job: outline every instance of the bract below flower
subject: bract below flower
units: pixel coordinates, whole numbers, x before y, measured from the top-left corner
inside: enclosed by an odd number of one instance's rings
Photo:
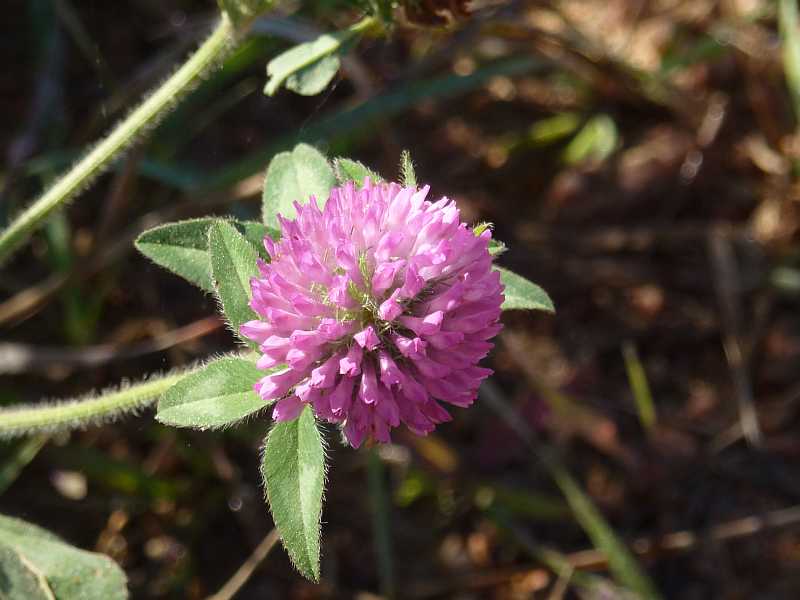
[[[361,189],[349,184],[332,190],[323,210],[313,198],[307,205],[295,204],[297,216],[293,221],[280,217],[282,240],[264,239],[271,263],[259,262],[260,276],[252,279],[252,308],[261,318],[242,325],[241,333],[259,344],[262,355],[257,365],[264,369],[284,366],[256,383],[256,390],[264,400],[277,400],[272,416],[278,421],[294,419],[306,404],[311,404],[317,417],[341,425],[348,442],[356,448],[366,440],[390,442],[390,430],[403,423],[416,434],[426,434],[451,417],[440,402],[465,407],[474,402],[480,382],[492,372],[477,365],[493,346],[491,340],[499,331],[503,288],[487,248],[492,233],[487,229],[478,236],[461,220],[459,211],[452,200],[427,201],[428,187],[418,189],[390,183],[366,183]]]

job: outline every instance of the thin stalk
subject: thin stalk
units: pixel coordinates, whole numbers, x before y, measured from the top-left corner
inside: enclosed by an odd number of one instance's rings
[[[188,374],[187,370],[158,377],[152,377],[147,381],[130,385],[92,397],[31,406],[9,408],[0,410],[0,439],[8,439],[32,434],[84,428],[88,426],[111,421],[146,407],[154,402],[169,388]]]
[[[98,145],[61,177],[40,197],[19,215],[14,220],[0,235],[0,264],[6,261],[14,250],[31,236],[34,232],[52,212],[64,204],[90,183],[97,176],[106,169],[117,155],[135,142],[142,132],[155,125],[178,100],[200,82],[209,71],[219,64],[222,59],[234,46],[237,38],[235,30],[229,18],[224,14],[211,34],[188,60],[125,119],[112,130]]]
[[[372,511],[373,536],[378,562],[378,567],[381,595],[390,600],[395,598],[395,589],[392,546],[392,537],[390,519],[390,507],[387,495],[384,465],[376,449],[372,447],[368,453],[368,463],[367,467],[368,485]]]

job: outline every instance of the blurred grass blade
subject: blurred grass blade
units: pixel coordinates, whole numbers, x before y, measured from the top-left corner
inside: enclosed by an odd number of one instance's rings
[[[654,585],[642,570],[630,550],[622,543],[588,496],[583,491],[552,451],[541,448],[536,442],[534,434],[525,420],[519,413],[494,386],[484,384],[481,389],[481,399],[494,410],[509,427],[536,455],[556,483],[566,500],[576,519],[596,548],[606,555],[610,570],[619,584],[626,587],[638,595],[641,600],[659,600],[660,596]]]
[[[37,436],[17,444],[14,448],[10,456],[5,459],[0,465],[0,496],[14,482],[22,471],[36,456],[47,441],[47,436]]]
[[[606,578],[578,569],[568,557],[554,549],[538,543],[526,530],[524,526],[510,517],[507,512],[500,508],[492,506],[487,509],[487,514],[494,523],[513,537],[517,543],[529,553],[531,557],[546,565],[553,573],[561,579],[568,578],[578,597],[594,600],[608,599],[619,600],[641,600],[634,593],[620,587]]]
[[[608,115],[600,114],[590,119],[568,144],[564,151],[563,156],[565,162],[572,165],[585,161],[591,161],[602,162],[612,154],[618,145],[618,131],[615,123]]]
[[[782,293],[793,295],[800,293],[800,269],[793,268],[789,266],[777,266],[772,271],[769,278],[771,285]]]
[[[548,460],[549,468],[556,483],[564,495],[578,522],[592,541],[595,547],[606,555],[610,570],[618,582],[637,594],[643,600],[656,600],[660,597],[653,584],[640,568],[639,564],[626,546],[622,543],[588,496],[583,492],[578,484],[564,468],[553,460]]]
[[[484,66],[469,75],[448,75],[421,81],[412,81],[398,88],[377,96],[353,108],[349,108],[311,123],[298,134],[293,132],[238,161],[216,170],[203,181],[198,182],[200,187],[207,189],[224,188],[261,171],[276,153],[291,147],[299,141],[330,139],[340,135],[373,128],[376,123],[397,115],[420,102],[456,96],[478,88],[497,76],[515,77],[543,67],[547,64],[530,56],[497,61]]]
[[[778,13],[778,18],[783,48],[783,64],[787,83],[791,97],[796,119],[800,123],[800,33],[798,29],[798,15],[797,0],[779,0]]]
[[[638,352],[634,344],[630,342],[623,343],[622,351],[629,384],[634,397],[639,418],[643,426],[646,430],[650,430],[656,423],[656,412],[654,403],[646,373],[643,365],[639,357]]]
[[[487,484],[477,488],[475,494],[475,503],[484,510],[499,508],[512,515],[526,518],[526,520],[545,521],[563,520],[570,517],[571,512],[561,498],[521,489],[517,489],[498,484]]]
[[[574,133],[579,126],[581,121],[580,116],[575,113],[566,112],[536,122],[531,127],[529,131],[529,141],[535,146],[544,146],[558,141]]]

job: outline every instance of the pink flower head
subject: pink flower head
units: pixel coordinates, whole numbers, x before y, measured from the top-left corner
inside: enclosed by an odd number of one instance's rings
[[[503,288],[488,251],[489,229],[477,236],[462,221],[453,201],[443,198],[433,203],[425,200],[429,188],[418,189],[390,183],[367,183],[359,190],[352,183],[332,190],[322,211],[313,197],[306,205],[295,204],[296,220],[279,219],[283,230],[280,242],[264,239],[271,263],[259,262],[260,277],[253,277],[251,306],[261,319],[243,324],[240,332],[260,345],[259,368],[281,367],[259,381],[254,388],[265,401],[278,400],[272,416],[278,421],[294,419],[306,404],[311,404],[318,418],[341,424],[348,442],[356,448],[366,440],[390,442],[390,430],[404,422],[411,431],[424,435],[451,417],[439,402],[465,407],[474,402],[480,382],[492,372],[477,365],[493,346],[490,340],[498,333]]]

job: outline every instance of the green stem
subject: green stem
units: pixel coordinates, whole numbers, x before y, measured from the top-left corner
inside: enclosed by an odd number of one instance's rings
[[[188,372],[184,371],[160,377],[154,377],[146,381],[86,399],[70,400],[56,403],[4,409],[0,410],[0,439],[8,439],[43,432],[52,432],[85,427],[89,425],[107,422],[145,407],[157,400],[165,391],[185,376]]]
[[[120,152],[131,146],[141,133],[154,125],[177,101],[200,81],[206,73],[220,63],[221,59],[232,49],[237,38],[235,30],[229,18],[224,14],[208,38],[186,62],[137,108],[108,134],[98,145],[61,177],[40,197],[17,217],[0,235],[0,264],[6,261],[14,250],[27,239],[53,211],[69,200],[88,185],[92,179],[101,173]]]
[[[378,567],[381,595],[390,600],[395,597],[391,526],[390,521],[390,507],[387,495],[384,465],[376,449],[371,447],[368,452],[368,487],[372,506],[373,536],[378,562]]]

